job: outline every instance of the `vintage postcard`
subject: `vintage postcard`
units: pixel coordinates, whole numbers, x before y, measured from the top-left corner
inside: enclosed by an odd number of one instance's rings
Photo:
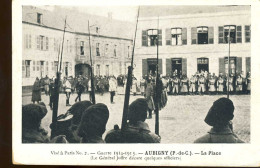
[[[260,166],[259,104],[260,63],[259,54],[259,18],[260,4],[256,1],[227,1],[223,2],[213,1],[185,1],[181,3],[177,1],[128,2],[116,1],[101,1],[102,3],[87,1],[30,1],[14,0],[13,5],[13,39],[13,163],[29,165],[123,165],[146,166]]]

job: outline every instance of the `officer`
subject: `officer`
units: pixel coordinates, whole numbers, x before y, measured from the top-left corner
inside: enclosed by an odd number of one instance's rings
[[[173,78],[173,93],[174,95],[178,95],[179,93],[179,85],[180,81],[178,77],[175,75]]]
[[[207,115],[204,121],[210,126],[212,126],[211,130],[205,135],[197,139],[194,143],[243,143],[243,141],[239,139],[237,135],[233,133],[233,128],[231,120],[233,119],[234,115],[234,107],[233,103],[230,99],[224,98],[220,98],[214,102],[212,106],[209,110]]]
[[[101,103],[100,103],[93,105],[88,108],[83,112],[82,116],[78,130],[78,136],[82,138],[81,141],[81,143],[105,143],[105,142],[102,138],[102,136],[106,129],[106,125],[109,117],[109,111],[106,105]]]
[[[124,131],[121,131],[117,125],[115,125],[114,129],[108,132],[105,138],[106,143],[160,143],[161,138],[157,135],[151,132],[148,125],[145,121],[147,116],[148,105],[145,99],[141,98],[139,98],[130,104],[129,109],[128,118],[128,122],[126,127]]]
[[[196,89],[197,77],[196,79],[195,75],[191,75],[193,76],[190,78],[189,85],[189,92],[192,96],[193,95],[196,93]]]
[[[206,90],[205,86],[206,80],[206,79],[203,74],[201,74],[198,80],[198,92],[201,96],[203,92],[203,95]]]

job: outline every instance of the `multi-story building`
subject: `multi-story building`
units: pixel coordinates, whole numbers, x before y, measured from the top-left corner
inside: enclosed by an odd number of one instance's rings
[[[158,70],[161,75],[171,75],[175,70],[180,74],[185,74],[189,77],[199,71],[204,70],[218,75],[220,73],[226,74],[228,71],[228,56],[230,51],[230,65],[231,73],[246,73],[250,72],[251,40],[251,21],[250,6],[188,6],[168,7],[141,7],[140,17],[138,25],[137,37],[135,53],[137,54],[135,61],[136,67],[134,71],[135,76],[139,78],[144,75],[155,72],[156,68],[156,61],[157,49],[156,45],[157,37],[157,31],[158,29],[159,61]],[[230,31],[230,50],[228,42],[229,36]]]
[[[56,6],[53,10],[46,10],[42,8],[30,6],[23,6],[22,29],[23,39],[22,64],[23,86],[32,86],[36,77],[54,77],[58,68],[58,55],[63,51],[61,65],[62,76],[89,75],[90,61],[90,47],[93,63],[94,75],[116,75],[125,74],[128,65],[130,61],[130,55],[132,48],[132,39],[134,27],[133,23],[114,20],[110,17],[105,17],[97,16],[81,13],[74,9],[70,9]],[[63,39],[65,19],[66,17],[66,26],[64,40]],[[90,24],[88,31],[88,20]],[[63,50],[62,48],[62,42],[63,40]]]

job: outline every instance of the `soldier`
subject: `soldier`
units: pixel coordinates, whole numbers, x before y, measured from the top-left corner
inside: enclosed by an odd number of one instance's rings
[[[224,92],[224,80],[222,76],[223,75],[219,75],[219,77],[217,81],[217,88],[218,94],[223,94]]]
[[[178,77],[176,76],[174,76],[173,79],[173,93],[174,95],[178,95],[179,93],[179,85],[180,81]]]
[[[229,84],[229,90],[228,91],[232,93],[233,93],[234,89],[233,88],[233,78],[230,74],[229,80],[226,82],[227,88]]]
[[[116,124],[114,127],[114,129],[108,132],[105,138],[106,143],[160,143],[161,138],[157,135],[151,132],[148,125],[145,121],[147,116],[148,105],[145,99],[141,98],[139,98],[130,104],[129,109],[128,118],[129,122],[128,122],[126,127],[122,132]]]
[[[50,80],[46,74],[46,77],[44,79],[44,88],[46,96],[49,95],[49,88]]]
[[[198,92],[201,96],[203,92],[204,93],[206,90],[205,86],[206,82],[206,81],[205,77],[201,74],[198,80]]]
[[[236,90],[237,94],[242,94],[243,88],[243,80],[241,76],[242,75],[238,75],[237,79],[236,80]]]
[[[71,92],[71,84],[67,78],[65,78],[64,86],[65,90],[66,98],[66,106],[71,106],[69,103],[70,96]]]
[[[33,105],[35,102],[35,100],[38,104],[41,100],[41,85],[38,77],[37,77],[33,85],[32,94],[32,99]]]
[[[169,75],[168,77],[168,82],[167,87],[168,85],[167,89],[168,95],[171,94],[172,94],[173,86],[173,82],[171,77]]]
[[[146,82],[145,77],[142,77],[142,80],[140,82],[140,87],[141,95],[144,96],[146,86]]]
[[[62,135],[55,137],[51,140],[50,139],[49,135],[48,137],[48,132],[41,127],[41,121],[45,116],[47,114],[47,110],[45,106],[44,105],[34,104],[27,104],[29,105],[24,105],[22,108],[22,143],[67,143],[67,141],[64,135]]]
[[[81,100],[81,95],[84,91],[85,88],[84,87],[82,82],[84,82],[80,79],[79,78],[76,84],[76,88],[77,96],[75,100],[76,103],[78,99],[80,102]]]
[[[197,77],[196,79],[195,75],[192,75],[191,79],[190,77],[189,86],[189,91],[191,95],[194,95],[196,93],[196,89]]]
[[[189,81],[186,75],[187,74],[184,74],[181,80],[181,93],[185,95],[188,94],[188,85]]]
[[[204,121],[210,126],[212,126],[211,130],[205,135],[197,139],[194,143],[244,143],[243,141],[238,138],[236,134],[234,134],[231,120],[233,119],[234,115],[234,107],[233,103],[230,99],[224,98],[220,98],[214,102],[207,115]]]
[[[216,90],[215,84],[216,86],[216,81],[215,77],[214,77],[210,75],[209,78],[208,86],[209,90],[209,93],[210,95],[215,94]]]
[[[153,97],[154,93],[152,83],[151,85],[151,81],[149,78],[147,81],[147,86],[145,92],[145,96],[148,106],[148,113],[149,117],[148,115],[147,119],[151,119],[152,117],[152,111],[155,109]]]
[[[109,111],[106,105],[101,103],[99,103],[89,107],[83,112],[82,116],[78,130],[78,136],[81,137],[82,137],[81,142],[82,143],[105,143],[105,142],[102,138],[102,136],[106,129],[106,125],[109,117]]]
[[[134,76],[132,79],[132,90],[133,96],[135,96],[137,92],[137,80]]]
[[[49,97],[50,95],[49,101],[49,105],[52,111],[53,108],[54,96],[54,91],[55,85],[54,84],[54,80],[51,79],[50,81],[49,88]]]
[[[114,103],[114,98],[117,87],[117,83],[115,77],[111,76],[109,79],[109,87],[110,97],[110,101],[113,105]]]

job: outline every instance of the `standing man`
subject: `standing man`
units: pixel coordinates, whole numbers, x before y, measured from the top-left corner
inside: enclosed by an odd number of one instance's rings
[[[132,90],[134,97],[136,95],[137,89],[137,80],[133,75],[132,84]]]
[[[54,80],[52,79],[50,79],[49,90],[49,97],[50,95],[49,101],[49,105],[52,111],[53,108],[54,96],[54,87],[55,89]]]
[[[64,86],[65,90],[66,98],[66,106],[71,106],[69,103],[70,96],[71,92],[71,84],[67,78],[65,78]]]
[[[145,77],[142,77],[142,80],[140,82],[140,87],[141,95],[144,96],[146,86],[146,82]]]
[[[191,79],[190,77],[189,86],[189,90],[190,94],[194,95],[196,92],[196,87],[197,77],[196,79],[195,75],[192,75]]]
[[[179,85],[180,81],[178,77],[175,75],[173,79],[173,94],[176,95],[174,94],[178,95],[179,93]]]
[[[110,101],[113,105],[114,103],[114,99],[113,99],[115,95],[116,87],[117,87],[116,85],[117,81],[116,80],[112,75],[109,79],[109,87],[110,97]]]
[[[222,75],[220,73],[217,83],[217,88],[218,94],[223,94],[224,90],[224,80]]]
[[[203,92],[203,95],[206,89],[205,86],[206,82],[206,78],[202,75],[204,74],[201,74],[198,81],[198,93],[201,95]]]
[[[214,77],[210,75],[209,78],[208,86],[209,90],[209,94],[212,95],[210,94],[215,94],[216,90],[215,83],[216,85],[216,81],[215,77]]]
[[[49,88],[50,80],[46,74],[46,76],[44,80],[44,88],[46,96],[49,95]]]
[[[35,100],[38,104],[41,100],[41,86],[39,78],[37,77],[34,83],[32,93],[32,99],[33,105],[35,102]]]
[[[242,75],[238,75],[237,79],[236,80],[236,90],[237,94],[242,94],[243,90],[243,80],[241,76]]]
[[[153,87],[151,83],[151,80],[149,79],[147,79],[147,86],[145,90],[145,98],[147,102],[148,106],[148,117],[146,118],[151,119],[152,117],[152,112],[155,108],[153,97],[154,93],[153,91]]]
[[[186,74],[184,74],[181,80],[181,93],[185,95],[189,94],[188,93],[188,82],[189,82],[187,77]]]
[[[248,74],[246,81],[247,89],[247,94],[250,94],[251,90],[251,74],[249,71]]]
[[[76,103],[77,101],[77,100],[81,101],[81,95],[84,91],[85,87],[84,89],[83,81],[79,79],[78,80],[76,84],[76,88],[77,96],[75,100]]]

